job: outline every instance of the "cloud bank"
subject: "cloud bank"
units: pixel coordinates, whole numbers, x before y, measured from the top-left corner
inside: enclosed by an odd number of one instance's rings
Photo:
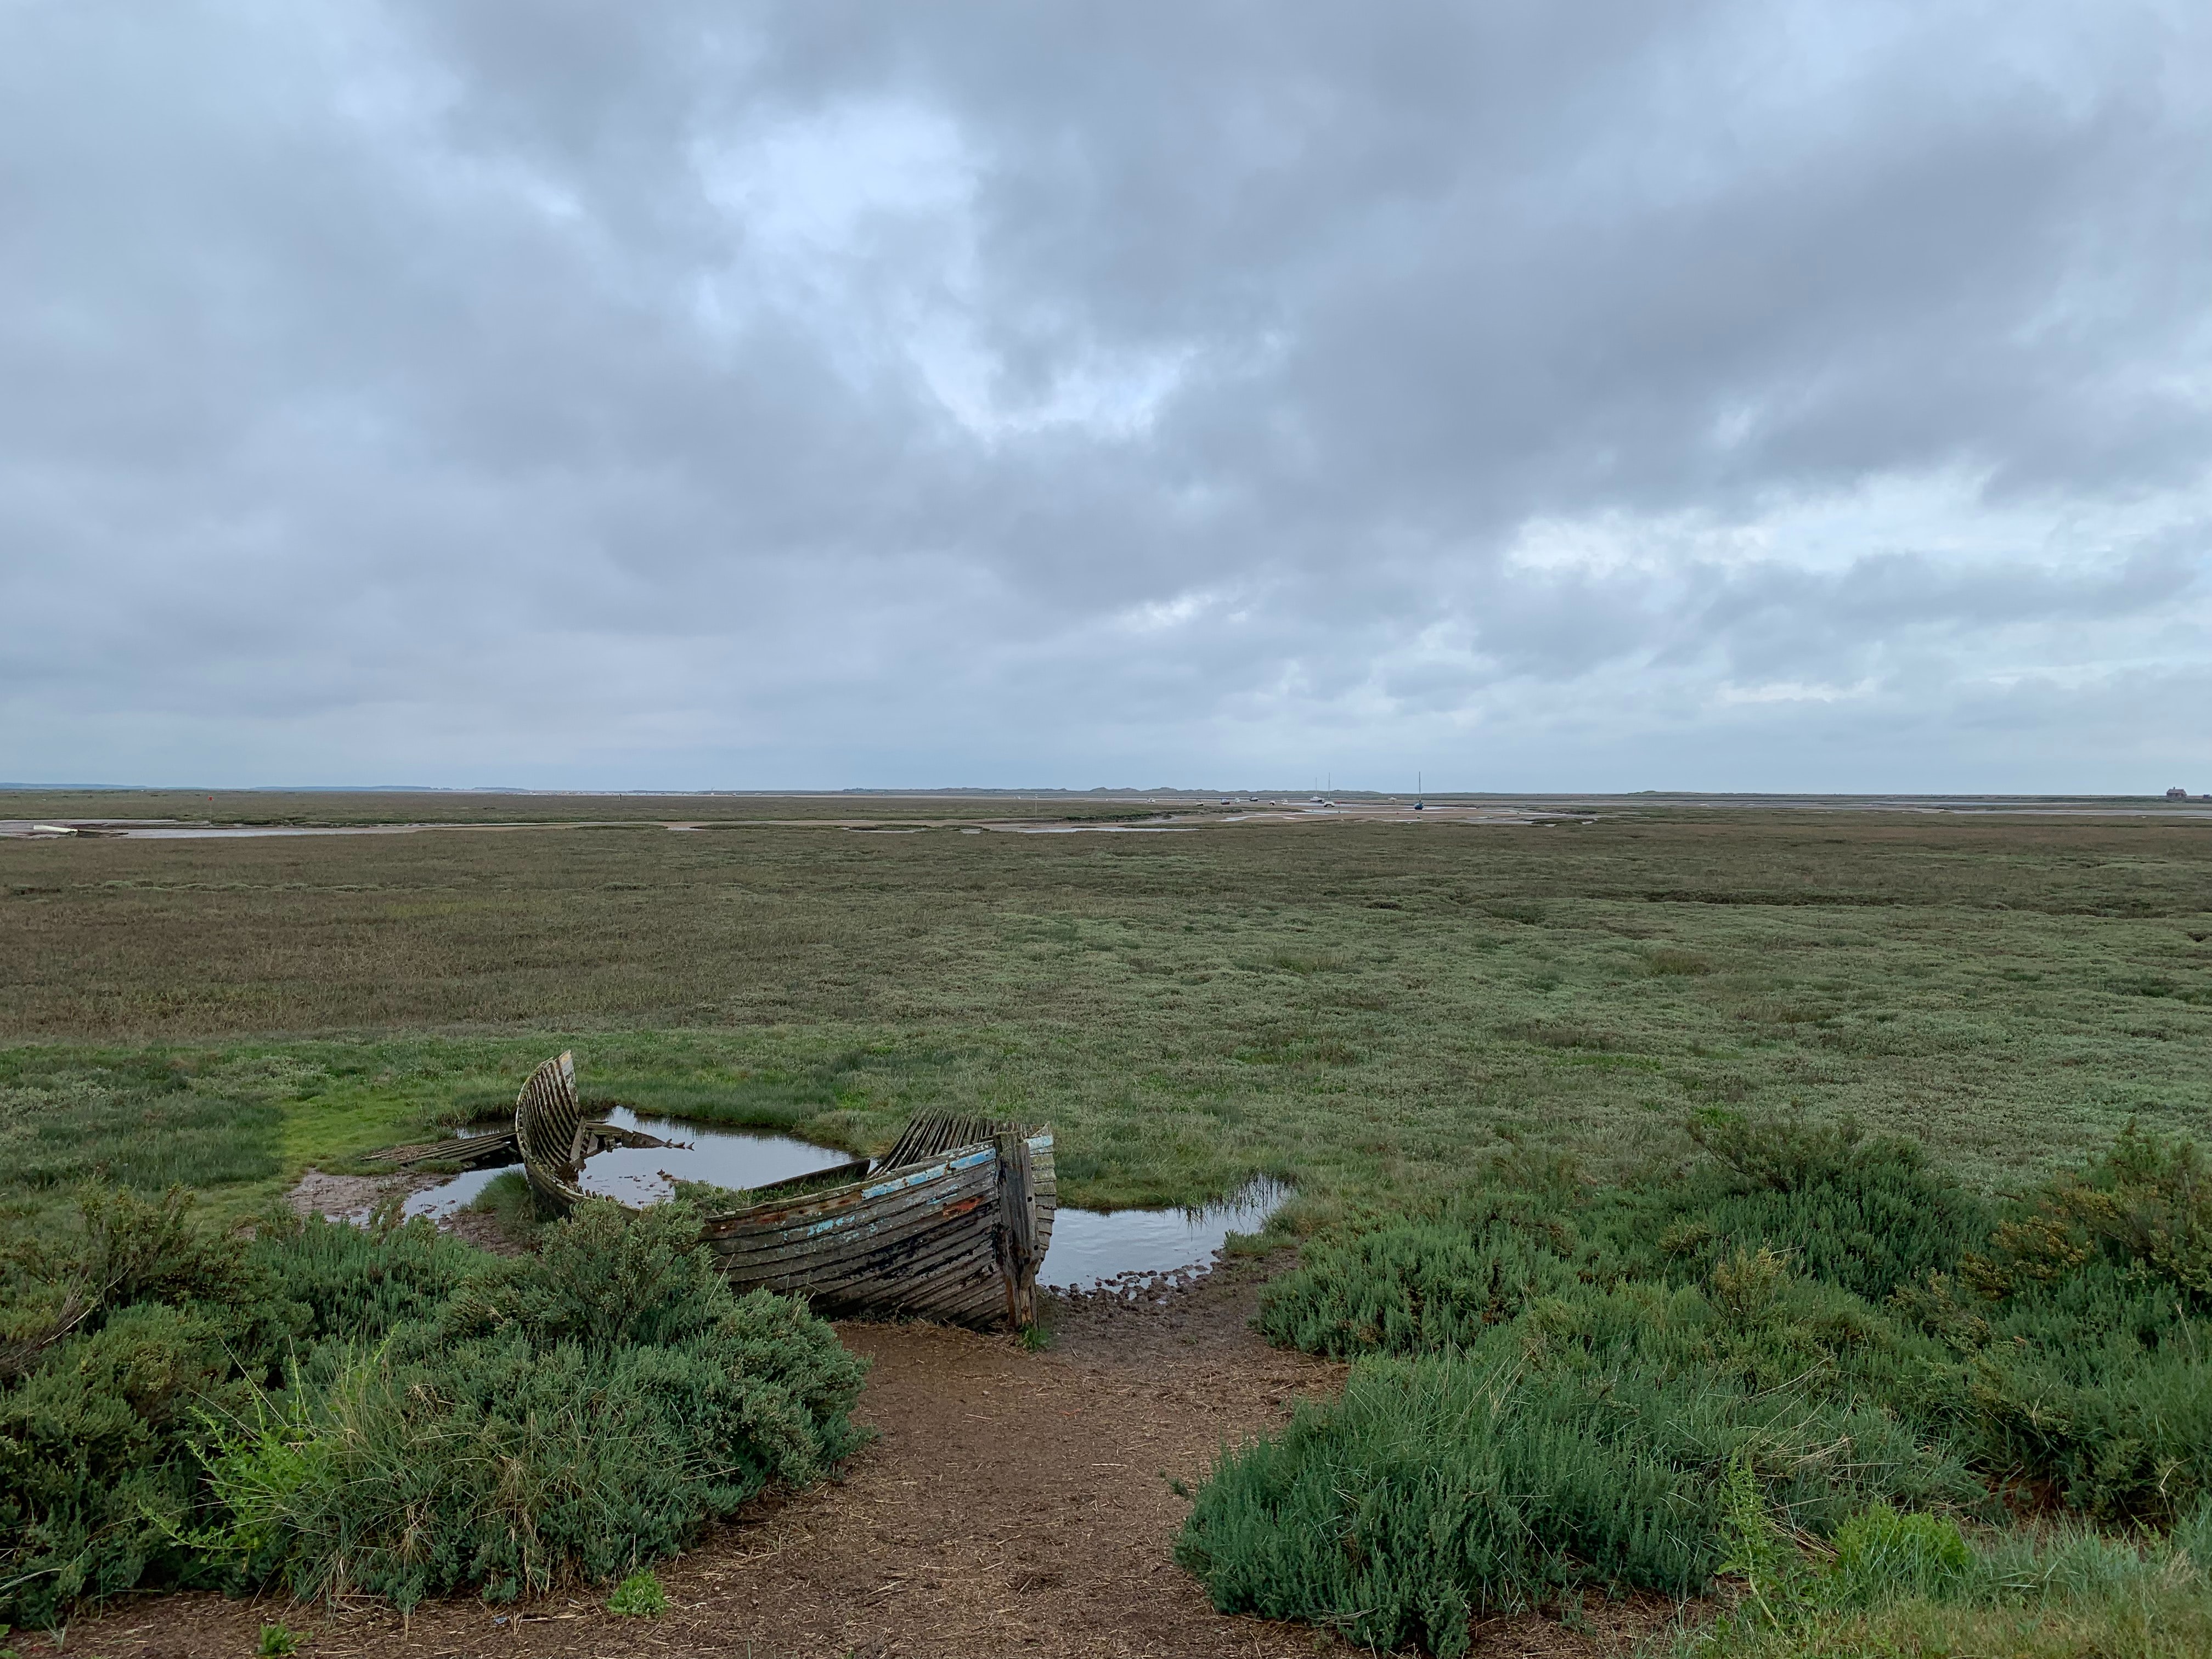
[[[2212,15],[2200,6],[1917,3],[1269,4],[606,6],[571,0],[123,4],[0,0],[0,776],[77,781],[743,787],[1180,781],[1519,788],[2212,790]]]

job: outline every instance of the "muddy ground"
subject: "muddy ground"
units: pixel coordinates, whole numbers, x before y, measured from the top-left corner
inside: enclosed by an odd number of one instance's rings
[[[292,1211],[303,1217],[319,1213],[331,1218],[365,1222],[379,1206],[398,1197],[434,1186],[449,1178],[446,1173],[416,1172],[400,1175],[337,1176],[310,1167],[286,1196]],[[440,1229],[493,1255],[515,1255],[524,1248],[503,1231],[496,1217],[485,1212],[465,1209],[436,1218]]]
[[[1217,1614],[1169,1553],[1186,1507],[1168,1480],[1197,1481],[1220,1446],[1273,1430],[1300,1396],[1325,1396],[1341,1386],[1342,1368],[1267,1347],[1248,1326],[1261,1269],[1241,1262],[1157,1301],[1132,1305],[1096,1298],[1063,1305],[1048,1351],[1031,1353],[1012,1339],[921,1325],[841,1324],[842,1339],[874,1363],[858,1415],[881,1433],[838,1482],[761,1504],[659,1571],[672,1607],[653,1620],[613,1618],[597,1597],[564,1596],[500,1610],[464,1598],[422,1605],[408,1620],[378,1607],[331,1613],[191,1595],[126,1602],[67,1632],[66,1652],[109,1659],[243,1659],[255,1652],[262,1624],[280,1620],[299,1634],[307,1659],[392,1656],[423,1659],[729,1656],[754,1659],[974,1659],[976,1656],[1182,1656],[1227,1659],[1352,1651],[1307,1627]],[[1664,1621],[1663,1607],[1593,1610],[1593,1629],[1576,1633],[1546,1618],[1498,1622],[1479,1632],[1474,1651],[1487,1657],[1619,1654]]]

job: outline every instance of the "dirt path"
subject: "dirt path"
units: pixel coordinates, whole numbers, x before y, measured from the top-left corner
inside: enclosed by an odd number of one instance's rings
[[[1062,1315],[1051,1351],[1031,1354],[1012,1340],[926,1326],[841,1325],[842,1338],[875,1363],[858,1415],[882,1433],[841,1481],[768,1504],[660,1571],[673,1606],[656,1620],[613,1619],[594,1598],[562,1598],[496,1611],[467,1598],[423,1605],[405,1622],[381,1608],[332,1615],[192,1595],[149,1599],[69,1631],[67,1651],[112,1659],[240,1659],[254,1652],[261,1622],[280,1619],[301,1634],[306,1659],[492,1656],[746,1656],[748,1659],[975,1659],[981,1656],[1203,1656],[1205,1659],[1273,1659],[1336,1647],[1310,1628],[1215,1614],[1196,1583],[1171,1564],[1170,1545],[1186,1509],[1167,1480],[1197,1480],[1220,1445],[1272,1430],[1300,1395],[1326,1395],[1340,1386],[1341,1369],[1268,1348],[1247,1327],[1257,1274],[1234,1266],[1150,1308],[1080,1304]],[[1489,1655],[1610,1653],[1541,1620],[1490,1631],[1477,1650]]]

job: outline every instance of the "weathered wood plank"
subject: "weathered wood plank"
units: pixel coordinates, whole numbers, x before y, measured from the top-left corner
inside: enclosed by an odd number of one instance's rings
[[[852,1188],[837,1202],[806,1203],[775,1212],[755,1211],[709,1218],[702,1227],[702,1239],[726,1255],[815,1251],[832,1248],[836,1243],[902,1224],[909,1217],[934,1215],[962,1206],[988,1201],[996,1176],[988,1158],[978,1163],[934,1171],[930,1180],[895,1190]]]
[[[462,1169],[471,1169],[498,1162],[514,1162],[519,1156],[513,1131],[504,1130],[480,1135],[454,1137],[446,1140],[387,1148],[363,1156],[362,1162],[401,1169],[431,1164],[449,1164]]]
[[[1035,1196],[1029,1143],[1025,1135],[1009,1132],[995,1137],[998,1170],[998,1214],[993,1229],[993,1239],[1003,1281],[1008,1323],[1022,1330],[1035,1322],[1034,1288],[1037,1261]]]
[[[717,1253],[717,1266],[730,1277],[752,1279],[780,1276],[794,1284],[805,1279],[824,1279],[895,1270],[898,1263],[953,1243],[986,1260],[992,1259],[988,1232],[974,1225],[970,1215],[942,1216],[926,1213],[910,1217],[901,1224],[860,1236],[836,1239],[831,1247],[793,1253]]]
[[[791,1283],[849,1280],[874,1274],[896,1274],[902,1265],[950,1252],[964,1252],[984,1262],[995,1260],[988,1234],[963,1218],[926,1219],[865,1239],[850,1241],[836,1252],[817,1252],[798,1257],[765,1256],[719,1256],[717,1265],[732,1278],[757,1279],[776,1276]]]
[[[577,1141],[582,1131],[582,1112],[575,1085],[572,1052],[567,1051],[538,1066],[523,1085],[516,1107],[516,1138],[526,1166],[538,1166],[573,1185],[579,1160]]]

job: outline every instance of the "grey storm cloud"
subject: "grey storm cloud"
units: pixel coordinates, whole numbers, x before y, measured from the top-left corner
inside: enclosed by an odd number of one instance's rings
[[[1261,781],[1522,787],[2212,788],[2212,13],[2191,4],[1130,5],[586,4],[576,0],[113,4],[0,0],[0,775],[76,780],[695,786]]]

